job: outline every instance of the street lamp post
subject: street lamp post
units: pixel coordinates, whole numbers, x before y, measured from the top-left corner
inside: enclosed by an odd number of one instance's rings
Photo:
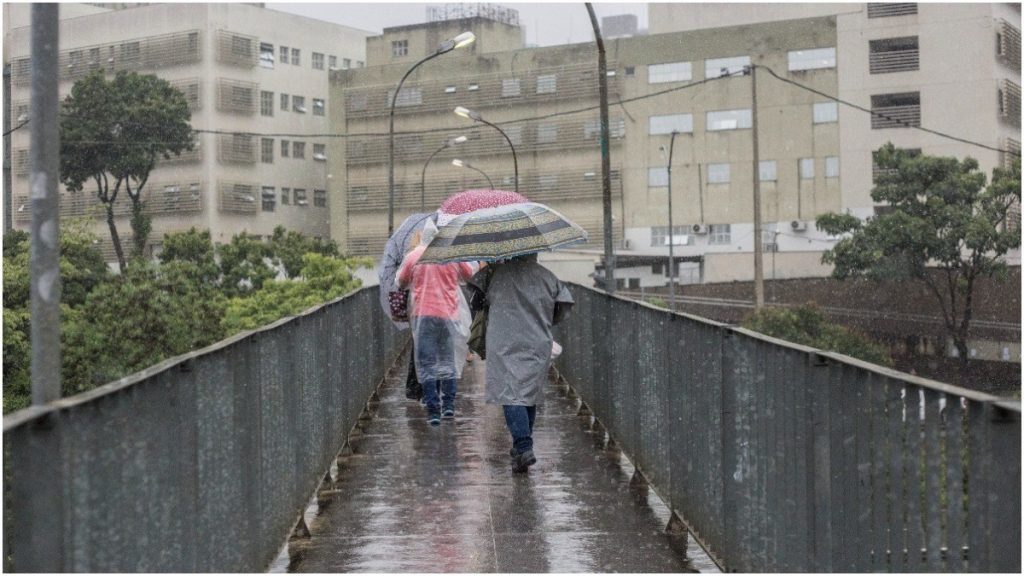
[[[455,166],[460,167],[468,168],[477,172],[484,176],[487,180],[490,187],[493,191],[494,186],[492,181],[486,173],[479,169],[462,160],[458,159],[453,159],[451,163]]]
[[[395,105],[403,83],[418,66],[436,57],[451,51],[465,46],[475,41],[475,35],[471,32],[464,32],[442,43],[434,53],[415,63],[400,80],[391,98],[389,125],[389,132],[388,191],[389,195],[388,212],[388,237],[393,233],[394,213],[394,125]]]
[[[513,157],[514,167],[514,178],[515,192],[519,192],[518,166],[516,150],[511,140],[505,132],[498,126],[484,119],[478,112],[459,106],[454,109],[454,113],[459,116],[488,125],[495,129],[504,137],[511,149]]]
[[[447,140],[443,145],[433,152],[427,160],[423,167],[421,175],[421,211],[425,211],[425,175],[427,167],[433,158],[442,151],[453,146],[467,141],[467,136],[459,136],[455,138]]]
[[[669,264],[668,270],[669,274],[670,300],[670,310],[674,311],[675,301],[675,292],[674,288],[675,278],[674,268],[675,264],[674,259],[674,238],[672,204],[672,160],[674,148],[674,141],[678,133],[675,129],[671,133],[667,166],[667,182],[668,186],[667,195],[668,226]]]

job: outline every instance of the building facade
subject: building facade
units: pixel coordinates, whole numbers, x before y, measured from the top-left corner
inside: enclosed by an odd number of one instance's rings
[[[311,237],[329,236],[327,148],[330,129],[327,99],[329,70],[363,66],[368,32],[247,4],[155,4],[111,10],[90,6],[74,11],[61,6],[60,39],[60,97],[68,95],[74,81],[99,68],[110,74],[123,70],[155,74],[182,90],[188,101],[196,137],[194,150],[157,164],[143,193],[145,208],[154,218],[148,248],[151,254],[159,251],[163,234],[195,228],[210,230],[214,242],[225,242],[241,231],[267,237],[278,224]],[[5,31],[5,63],[10,65],[11,96],[8,111],[15,125],[29,116],[31,65],[29,54],[30,28],[24,25]],[[16,130],[11,136],[13,227],[28,228],[31,219],[27,207],[29,130]],[[89,185],[80,194],[61,192],[60,217],[84,216],[103,211]],[[127,254],[130,245],[129,204],[125,197],[115,202],[118,231]],[[97,230],[104,253],[111,262],[115,259],[104,220],[97,220]],[[28,21],[29,4],[3,6],[15,23]]]

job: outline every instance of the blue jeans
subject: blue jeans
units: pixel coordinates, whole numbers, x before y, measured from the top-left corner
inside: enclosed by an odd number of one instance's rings
[[[532,434],[536,412],[536,406],[508,405],[503,405],[504,414],[507,426],[513,438],[513,447],[517,453],[522,453],[528,450],[532,450],[533,445]]]
[[[456,379],[452,378],[451,379],[431,380],[422,381],[424,403],[429,415],[440,412],[438,394],[440,386],[441,397],[440,400],[441,407],[445,410],[449,409],[454,410],[454,402],[456,394]]]

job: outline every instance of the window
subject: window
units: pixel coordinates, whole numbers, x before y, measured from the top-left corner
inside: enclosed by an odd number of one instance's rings
[[[281,188],[281,204],[286,205],[290,204],[290,188]]]
[[[261,138],[261,161],[264,163],[273,163],[274,155],[274,140],[271,138]]]
[[[692,114],[675,114],[673,115],[653,116],[649,117],[649,135],[664,134],[670,134],[674,131],[682,133],[693,133],[693,119]]]
[[[468,85],[468,91],[478,91],[479,89],[479,84],[475,83],[472,83]]]
[[[919,92],[902,93],[875,95],[871,96],[872,108],[872,129],[912,127],[920,126],[920,96]]]
[[[813,106],[813,124],[834,123],[838,121],[838,106],[836,102],[826,102],[822,103],[815,103]]]
[[[538,94],[555,93],[557,89],[557,77],[554,73],[549,75],[541,75],[536,78],[536,93]]]
[[[422,104],[422,92],[420,87],[403,87],[395,102],[395,106],[398,107],[413,106]],[[389,106],[395,90],[389,90],[388,95],[388,102]]]
[[[635,67],[633,66],[628,66],[624,67],[624,73],[626,77],[634,77],[635,75]]]
[[[838,178],[840,168],[839,157],[830,156],[825,158],[825,178]]]
[[[289,64],[289,48],[285,46],[280,46],[280,56],[279,61],[283,64]]]
[[[89,62],[88,64],[90,69],[95,69],[101,66],[100,58],[101,60],[101,53],[100,48],[91,48],[89,52]],[[191,41],[191,34],[190,39]]]
[[[799,161],[799,171],[801,179],[814,179],[814,158],[801,158]]]
[[[408,55],[408,40],[399,40],[395,41],[392,41],[392,57],[402,57]]]
[[[669,244],[669,227],[665,226],[657,226],[651,228],[651,247],[666,246]],[[690,227],[686,225],[678,225],[672,227],[672,244],[677,246],[682,245],[689,245],[690,237]],[[660,263],[654,265],[652,273],[657,274],[663,274],[666,267]]]
[[[289,157],[289,149],[290,141],[282,139],[281,142],[281,157]]]
[[[314,195],[314,207],[327,207],[327,199],[326,190],[320,190],[314,189],[313,193]]]
[[[120,54],[122,62],[131,62],[139,59],[141,54],[139,42],[135,41],[136,42],[128,42],[120,44]],[[249,55],[249,45],[247,39],[241,39],[237,37],[233,37],[233,41],[241,40],[245,40],[244,50],[242,51],[242,55],[245,56]],[[239,47],[233,43],[233,49],[237,49]],[[236,50],[234,53],[239,54]]]
[[[324,144],[313,143],[313,159],[319,161],[326,161],[326,149]]]
[[[332,55],[328,57],[328,65],[330,69],[337,69],[337,56]]]
[[[272,212],[275,210],[276,198],[275,187],[268,187],[264,186],[261,193],[262,209],[265,212]]]
[[[305,143],[297,141],[292,143],[292,158],[301,159],[305,159]]]
[[[274,45],[266,43],[260,43],[260,50],[259,63],[262,68],[274,69]]]
[[[289,95],[282,93],[280,97],[281,110],[285,111],[289,111]]]
[[[358,61],[357,59],[356,64],[356,68],[363,68],[365,65],[364,61]]]
[[[777,181],[777,161],[759,161],[759,180],[763,182],[772,182]]]
[[[707,184],[726,184],[730,182],[730,165],[727,163],[713,163],[707,165]]]
[[[714,78],[741,73],[746,67],[750,65],[750,60],[749,56],[736,57],[705,60],[705,78],[709,79]]]
[[[274,116],[274,93],[267,91],[261,91],[261,115],[266,116]]]
[[[538,144],[542,144],[555,143],[558,138],[558,128],[557,124],[540,124],[537,128],[537,134],[536,138]]]
[[[325,104],[323,99],[314,98],[312,101],[313,103],[313,115],[318,116],[325,116]]]
[[[520,96],[520,83],[519,79],[503,79],[502,82],[501,96],[505,97]]]
[[[291,63],[294,65],[300,65],[300,49],[292,48],[291,51]]]
[[[520,146],[522,143],[522,125],[518,125],[505,128],[505,132],[511,142],[513,146]]]
[[[709,226],[709,244],[714,245],[726,245],[731,243],[731,224],[713,224]]]
[[[668,185],[668,172],[667,167],[649,167],[648,172],[648,187],[664,187]]]
[[[294,112],[301,113],[306,113],[305,103],[305,99],[303,96],[293,95],[292,98],[292,108]]]
[[[82,51],[70,51],[69,56],[70,63],[69,64],[69,68],[74,69],[78,67],[82,62]]]
[[[648,84],[683,81],[687,81],[692,79],[692,66],[690,62],[676,62],[674,63],[668,63],[652,65],[648,66]],[[626,75],[630,75],[628,68]]]
[[[868,18],[891,17],[905,15],[917,14],[917,3],[868,3],[867,8],[867,12]]]
[[[878,74],[919,70],[919,48],[917,36],[882,39],[869,41],[869,70],[871,74]]]
[[[738,110],[732,110],[707,112],[706,123],[707,121],[706,131],[712,131],[742,129],[751,128],[751,109],[740,109]]]
[[[361,94],[349,94],[346,100],[347,104],[347,109],[350,111],[366,111],[368,104],[368,98],[366,92]]]
[[[584,139],[600,138],[601,128],[600,118],[593,120],[589,120],[584,123]],[[615,118],[609,120],[609,138],[620,138],[624,136],[625,128],[625,122],[623,118]]]
[[[318,70],[324,70],[324,54],[320,53],[313,52],[311,56],[312,60],[312,68]]]
[[[452,94],[457,92],[457,87],[453,85],[450,85],[445,87],[444,92],[447,94]]]
[[[826,48],[791,51],[788,54],[788,67],[789,71],[797,71],[819,69],[836,68],[836,50],[834,47]]]
[[[297,188],[293,190],[294,201],[295,205],[304,206],[308,205],[305,189],[299,189]]]

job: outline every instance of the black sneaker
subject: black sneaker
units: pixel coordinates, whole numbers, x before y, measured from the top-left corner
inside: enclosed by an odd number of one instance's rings
[[[428,413],[427,422],[432,426],[439,426],[441,422],[440,414],[436,412]]]
[[[514,447],[509,449],[509,456],[513,458],[515,458],[518,454],[518,453]]]
[[[532,449],[516,455],[512,463],[512,473],[526,473],[529,467],[536,463],[536,459],[532,450]]]
[[[447,408],[442,410],[441,417],[445,420],[454,420],[455,413],[453,408]]]

